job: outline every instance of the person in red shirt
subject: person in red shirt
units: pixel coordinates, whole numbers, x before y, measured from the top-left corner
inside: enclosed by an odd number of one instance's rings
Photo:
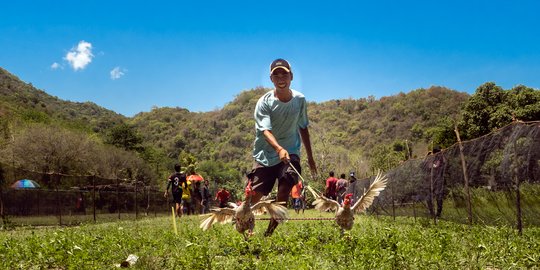
[[[325,195],[326,197],[331,199],[336,200],[336,187],[338,179],[334,177],[334,172],[332,171],[330,171],[329,176],[326,181]]]
[[[296,213],[298,214],[301,208],[303,209],[303,200],[302,196],[303,186],[302,181],[298,181],[298,183],[292,187],[291,192],[291,196],[293,200],[293,209],[294,207]]]
[[[230,197],[230,193],[223,187],[217,192],[215,199],[215,200],[219,202],[219,206],[220,208],[224,208],[227,207],[227,204]]]

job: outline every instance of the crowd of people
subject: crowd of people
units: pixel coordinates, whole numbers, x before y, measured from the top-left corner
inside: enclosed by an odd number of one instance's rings
[[[188,180],[186,174],[181,171],[181,166],[178,164],[174,165],[175,172],[169,176],[165,193],[164,194],[164,198],[169,198],[169,189],[171,190],[172,198],[175,205],[175,209],[176,215],[180,217],[184,214],[188,215],[197,214],[205,214],[210,212],[210,209],[212,198],[208,180],[202,180],[192,181]],[[222,186],[216,194],[214,199],[220,207],[226,207],[227,204],[230,198],[230,193]],[[203,183],[201,187],[201,182]]]

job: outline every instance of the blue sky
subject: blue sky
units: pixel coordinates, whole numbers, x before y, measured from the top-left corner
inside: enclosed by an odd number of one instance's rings
[[[319,102],[334,99],[366,97],[372,95],[378,98],[436,85],[471,93],[484,82],[492,81],[507,89],[519,84],[540,89],[540,1],[251,1],[22,1],[3,1],[0,5],[0,66],[36,87],[62,99],[81,102],[89,101],[127,116],[158,107],[182,107],[194,111],[208,111],[223,107],[242,91],[261,86],[271,87],[267,67],[274,58],[285,58],[291,62],[295,76],[292,87],[304,93],[308,100]]]

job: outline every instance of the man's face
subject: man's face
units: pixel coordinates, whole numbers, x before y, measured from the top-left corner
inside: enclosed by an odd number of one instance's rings
[[[281,68],[275,69],[271,76],[271,80],[273,83],[276,89],[281,90],[285,90],[289,89],[292,79],[292,74]]]

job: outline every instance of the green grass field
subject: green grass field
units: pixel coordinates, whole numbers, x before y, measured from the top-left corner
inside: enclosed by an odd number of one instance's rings
[[[540,269],[540,228],[527,228],[520,237],[514,229],[507,227],[470,226],[442,221],[435,225],[428,219],[397,218],[395,222],[392,218],[359,215],[353,230],[340,237],[339,230],[333,221],[290,221],[281,225],[271,237],[261,236],[269,221],[258,221],[254,235],[248,242],[228,224],[214,226],[211,230],[204,232],[197,227],[203,217],[194,216],[178,218],[178,237],[174,234],[171,217],[163,217],[95,224],[87,224],[76,227],[19,227],[9,230],[0,231],[0,269],[113,269],[131,254],[139,255],[139,261],[132,267],[136,269]],[[331,213],[321,213],[310,210],[298,215],[291,211],[291,217],[332,217]]]

